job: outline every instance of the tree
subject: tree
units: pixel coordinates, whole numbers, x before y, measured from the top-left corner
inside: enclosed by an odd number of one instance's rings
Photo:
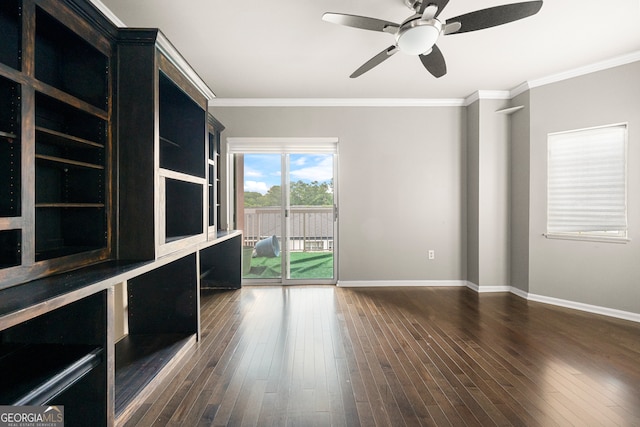
[[[321,183],[314,181],[308,184],[300,180],[291,183],[290,191],[291,195],[291,205],[302,206],[331,206],[333,203],[332,184],[327,182]]]
[[[244,203],[245,207],[249,207],[251,208],[264,206],[262,205],[263,199],[262,201],[263,195],[258,192],[245,192],[244,195]]]
[[[291,206],[333,206],[333,188],[332,181],[320,183],[316,181],[307,184],[301,180],[291,183],[290,189],[291,195]],[[244,201],[245,207],[252,208],[274,206],[280,206],[282,198],[281,186],[275,185],[270,188],[267,193],[263,195],[257,192],[245,192],[244,197]]]
[[[262,198],[262,206],[280,206],[282,198],[281,186],[275,185],[274,184]]]

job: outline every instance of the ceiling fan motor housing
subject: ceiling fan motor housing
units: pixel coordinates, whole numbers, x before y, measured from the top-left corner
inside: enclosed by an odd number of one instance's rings
[[[442,23],[436,19],[412,19],[402,24],[396,35],[396,42],[400,51],[406,54],[413,55],[418,55],[428,53],[436,42],[442,30]]]

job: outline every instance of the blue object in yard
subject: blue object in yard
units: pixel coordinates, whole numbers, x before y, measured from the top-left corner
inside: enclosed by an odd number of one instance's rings
[[[256,257],[275,257],[279,256],[280,250],[279,243],[277,237],[274,235],[256,243],[255,247]]]

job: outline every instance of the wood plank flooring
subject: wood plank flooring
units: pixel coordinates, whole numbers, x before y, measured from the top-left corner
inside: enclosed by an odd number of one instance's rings
[[[209,292],[202,295],[202,338],[183,360],[182,365],[157,388],[127,422],[128,426],[172,425],[177,426],[488,426],[492,425],[537,426],[640,426],[640,324],[527,301],[511,294],[478,294],[466,288],[400,288],[352,289],[329,286],[282,287],[253,287],[232,291]]]

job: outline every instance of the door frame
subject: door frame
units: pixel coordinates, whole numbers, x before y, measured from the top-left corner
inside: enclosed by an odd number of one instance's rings
[[[241,279],[244,284],[273,284],[292,285],[321,284],[336,285],[338,280],[339,238],[339,216],[338,141],[338,137],[304,138],[289,137],[275,138],[247,137],[227,137],[224,154],[227,159],[227,182],[228,200],[227,209],[228,229],[237,228],[237,202],[241,199],[237,195],[244,190],[239,185],[244,178],[244,171],[236,167],[235,154],[281,154],[281,187],[284,194],[280,208],[281,212],[282,247],[281,268],[281,278],[275,279]],[[289,165],[286,159],[286,154],[333,154],[333,233],[334,237],[333,250],[333,279],[289,279],[287,270],[288,264],[289,251],[286,247],[289,233],[286,212],[289,207]]]

